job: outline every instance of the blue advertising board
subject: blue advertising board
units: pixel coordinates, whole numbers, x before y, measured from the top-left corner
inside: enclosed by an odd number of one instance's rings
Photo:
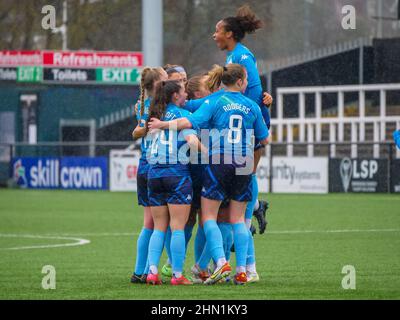
[[[63,189],[74,189],[97,190],[101,189],[103,190],[108,189],[108,159],[105,157],[90,158],[84,157],[62,157],[60,165],[60,187]]]
[[[12,158],[12,177],[17,184],[22,188],[47,189],[54,189],[59,188],[59,158],[31,158],[26,157],[22,158]]]
[[[89,158],[83,157],[42,158],[37,158],[24,157],[20,158],[13,158],[11,163],[12,167],[12,177],[17,184],[22,188],[45,189],[71,189],[94,190],[104,190],[108,189],[108,161],[106,157]]]

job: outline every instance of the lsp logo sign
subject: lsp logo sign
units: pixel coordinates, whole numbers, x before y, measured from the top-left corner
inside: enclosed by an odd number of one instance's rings
[[[345,158],[341,161],[339,171],[340,169],[340,175],[342,182],[343,188],[345,192],[348,192],[350,186],[351,180],[373,180],[377,174],[379,169],[378,161],[374,160],[355,160],[357,159],[352,160],[348,158]]]

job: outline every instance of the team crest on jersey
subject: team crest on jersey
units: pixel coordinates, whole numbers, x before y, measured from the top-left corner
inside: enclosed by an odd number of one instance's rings
[[[241,57],[241,61],[245,60],[249,58],[249,56],[245,54],[244,53]]]

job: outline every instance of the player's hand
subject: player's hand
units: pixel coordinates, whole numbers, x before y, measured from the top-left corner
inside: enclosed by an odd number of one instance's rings
[[[268,106],[268,108],[271,104],[272,106],[273,100],[273,99],[271,95],[269,93],[265,92],[264,91],[263,97],[263,101],[264,105]]]
[[[149,122],[148,123],[148,127],[150,131],[153,131],[158,129],[162,129],[162,127],[163,121],[160,120],[156,118],[151,118]]]
[[[140,123],[134,130],[132,133],[132,137],[135,141],[136,140],[145,136],[146,136],[147,132],[147,128],[145,126],[141,126]]]

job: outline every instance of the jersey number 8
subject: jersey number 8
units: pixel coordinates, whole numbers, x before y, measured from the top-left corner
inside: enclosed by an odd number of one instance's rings
[[[230,118],[229,124],[229,128],[228,137],[227,139],[228,143],[236,144],[240,142],[242,137],[242,127],[243,121],[242,116],[238,115],[232,115]],[[237,120],[236,127],[235,124],[235,120]]]

